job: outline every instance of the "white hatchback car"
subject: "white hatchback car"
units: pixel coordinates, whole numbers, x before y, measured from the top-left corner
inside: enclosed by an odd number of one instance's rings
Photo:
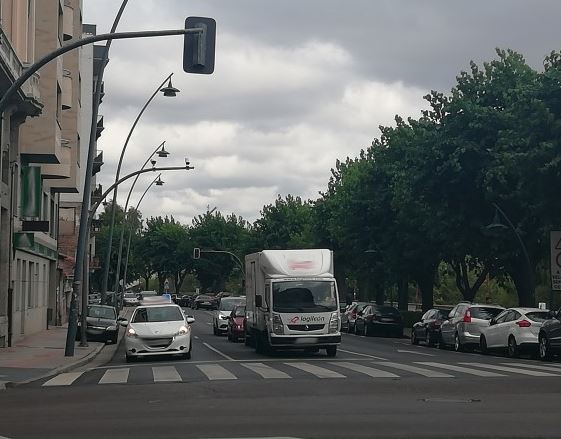
[[[194,322],[194,318],[186,316],[179,305],[165,303],[145,306],[138,306],[132,314],[130,321],[122,321],[121,325],[126,327],[125,337],[126,359],[128,363],[139,357],[159,355],[180,355],[187,359],[191,358],[192,345],[190,324]]]
[[[220,300],[219,308],[215,312],[213,316],[213,331],[214,335],[219,335],[227,332],[228,328],[228,319],[234,307],[241,304],[245,304],[246,297],[225,297]]]
[[[517,307],[504,310],[490,321],[490,325],[482,330],[480,338],[480,345],[482,353],[486,353],[491,350],[506,350],[507,355],[511,357],[517,357],[521,351],[530,351],[536,354],[538,347],[538,335],[543,322],[549,318],[549,311],[537,308],[529,308]]]

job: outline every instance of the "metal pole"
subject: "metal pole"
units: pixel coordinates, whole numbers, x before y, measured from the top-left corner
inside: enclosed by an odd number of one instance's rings
[[[129,234],[127,247],[127,251],[125,261],[125,265],[123,277],[122,281],[124,288],[126,285],[127,274],[128,266],[128,262],[133,232],[133,228],[132,225],[129,229]],[[144,191],[135,208],[135,211],[138,211],[140,205],[146,194],[156,181],[160,178],[161,174],[159,174],[150,184]],[[124,227],[123,230],[124,232]]]
[[[99,107],[101,100],[102,81],[112,40],[109,40],[105,46],[97,75],[93,103],[87,161],[85,172],[79,231],[76,252],[73,283],[68,321],[68,327],[65,350],[65,356],[73,356],[77,329],[77,298],[81,288],[82,261],[89,235],[90,228],[86,226],[91,199],[91,183],[93,175],[93,162],[95,158],[97,122]],[[112,25],[110,33],[115,32],[127,4],[129,0],[123,0]],[[83,313],[81,321],[82,331],[81,343],[87,343],[87,335],[85,329],[87,325],[87,317]],[[56,55],[51,54],[39,61],[39,67],[60,55],[55,53]],[[72,43],[58,50],[66,49],[73,50]],[[79,40],[75,44],[87,42],[88,38]],[[87,292],[85,299],[87,303]],[[8,99],[5,95],[3,99]],[[82,303],[84,298],[82,293]]]
[[[495,202],[491,204],[497,209],[505,219],[507,223],[517,238],[524,255],[526,262],[531,285],[532,292],[534,295],[535,291],[534,278],[533,271],[528,253],[525,245],[521,237],[517,231],[515,227],[506,214]]]
[[[124,237],[125,223],[121,229],[119,244],[117,264],[114,288],[114,291],[118,291],[120,272],[122,257],[122,253]],[[139,176],[136,176],[132,183],[128,193],[124,209],[125,220],[127,216],[127,211],[131,195]],[[144,169],[148,163],[151,159],[165,143],[165,140],[156,148],[148,158],[143,165],[141,169]],[[111,241],[109,241],[108,249],[111,250]],[[116,192],[115,190],[113,201],[116,197]],[[113,216],[111,228],[113,228],[113,222],[114,218]],[[111,240],[112,238],[112,231],[110,231]],[[103,274],[108,276],[108,269],[106,274]],[[106,259],[108,261],[109,259],[109,255]],[[103,281],[107,281],[106,277]]]
[[[80,337],[80,347],[88,347],[87,336],[87,318],[88,304],[89,282],[89,232],[86,238],[88,242],[86,244],[86,256],[83,261],[83,292],[81,299],[81,314]]]
[[[105,257],[102,281],[101,292],[102,303],[105,303],[107,287],[108,286],[109,268],[111,264],[112,245],[115,221],[116,210],[118,191],[118,186],[116,186],[114,190],[111,207],[110,221],[108,241]],[[130,129],[121,152],[115,176],[115,182],[119,179],[124,156],[131,137],[140,119],[149,105],[160,91],[172,77],[173,73],[167,76],[152,94],[144,105],[134,121]],[[116,274],[116,278],[115,297],[116,297],[118,290],[118,282],[119,274]],[[118,268],[120,261],[117,265]]]

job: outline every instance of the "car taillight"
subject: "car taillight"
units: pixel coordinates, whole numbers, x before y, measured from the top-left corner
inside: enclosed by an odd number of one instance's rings
[[[524,328],[529,327],[531,326],[531,322],[528,322],[530,321],[523,319],[525,320],[517,321],[516,323],[519,327]]]
[[[465,313],[463,318],[463,322],[467,323],[471,323],[471,313],[469,308]]]

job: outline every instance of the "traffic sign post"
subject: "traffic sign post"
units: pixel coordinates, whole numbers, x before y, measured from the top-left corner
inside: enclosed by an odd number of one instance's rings
[[[561,291],[561,231],[550,231],[550,246],[551,262],[550,266],[551,274],[551,287],[552,291]]]

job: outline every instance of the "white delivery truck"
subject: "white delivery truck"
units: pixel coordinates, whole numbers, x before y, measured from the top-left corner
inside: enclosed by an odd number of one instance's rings
[[[304,349],[313,350],[326,349],[328,356],[336,356],[337,346],[341,341],[338,292],[333,269],[333,251],[325,249],[312,249],[308,250],[266,250],[245,256],[246,280],[246,344],[255,346],[257,352],[267,353],[277,349]]]

